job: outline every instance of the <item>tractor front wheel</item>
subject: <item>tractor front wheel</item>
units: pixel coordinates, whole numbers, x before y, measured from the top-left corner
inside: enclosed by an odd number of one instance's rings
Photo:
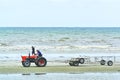
[[[22,61],[22,65],[25,67],[30,67],[30,63],[31,64],[29,60],[25,60],[27,61]]]

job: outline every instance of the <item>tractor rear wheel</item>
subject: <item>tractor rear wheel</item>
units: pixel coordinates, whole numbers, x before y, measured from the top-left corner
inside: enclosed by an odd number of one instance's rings
[[[23,61],[22,64],[24,67],[30,67],[30,63],[31,64],[29,60],[25,60],[27,61]]]
[[[38,67],[45,67],[47,63],[47,60],[43,57],[41,57],[37,59],[36,64]]]
[[[38,66],[37,60],[35,60],[35,65]]]

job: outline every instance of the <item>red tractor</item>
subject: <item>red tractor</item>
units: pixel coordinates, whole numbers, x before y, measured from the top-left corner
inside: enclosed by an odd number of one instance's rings
[[[22,65],[25,67],[30,67],[31,63],[35,63],[36,66],[41,67],[45,67],[47,63],[47,61],[44,57],[36,55],[30,55],[30,54],[27,56],[21,56],[22,60]]]

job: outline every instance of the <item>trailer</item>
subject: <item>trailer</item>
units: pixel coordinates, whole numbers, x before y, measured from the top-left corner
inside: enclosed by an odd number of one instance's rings
[[[113,65],[117,60],[116,61],[116,56],[90,56],[92,57],[88,56],[82,56],[75,58],[71,58],[68,62],[70,66],[79,66],[81,63],[81,65],[84,64],[97,64],[97,63],[101,65],[113,66]],[[120,58],[120,57],[119,56],[119,58]]]

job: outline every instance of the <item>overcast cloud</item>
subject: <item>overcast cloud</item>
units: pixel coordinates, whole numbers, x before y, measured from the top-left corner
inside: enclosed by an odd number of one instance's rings
[[[7,27],[11,26],[12,27],[21,27],[19,26],[30,27],[68,27],[66,26],[73,27],[119,27],[120,25],[120,4],[119,6],[120,2],[119,0],[0,0],[0,26],[2,27],[6,26]]]

